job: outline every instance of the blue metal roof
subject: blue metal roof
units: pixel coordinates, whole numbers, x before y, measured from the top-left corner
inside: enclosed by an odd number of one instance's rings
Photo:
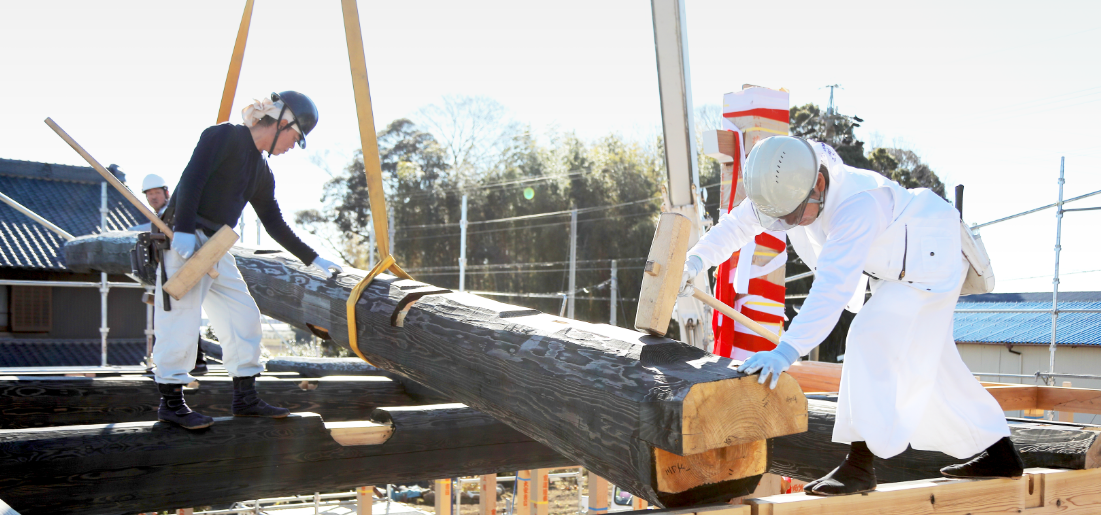
[[[13,160],[0,159],[0,191],[73,235],[78,236],[100,232],[100,211],[102,178],[93,168]],[[9,267],[49,270],[64,270],[61,248],[62,238],[4,203],[0,203],[0,268]],[[138,223],[140,213],[113,188],[108,188],[107,230],[124,230]]]
[[[955,315],[954,338],[957,343],[1036,344],[1051,344],[1052,317],[1050,313],[957,313]],[[1057,329],[1057,344],[1070,345],[1101,345],[1101,313],[1059,313]],[[993,294],[962,297],[955,309],[1039,309],[1050,310],[1052,305],[1052,293]],[[1092,309],[1101,310],[1101,292],[1068,292],[1059,294],[1059,309]]]

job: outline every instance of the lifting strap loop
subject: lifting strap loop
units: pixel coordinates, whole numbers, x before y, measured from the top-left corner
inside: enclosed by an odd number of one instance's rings
[[[362,278],[352,290],[346,303],[346,309],[349,345],[355,354],[362,359],[369,362],[358,348],[356,319],[355,314],[355,307],[363,292],[373,279],[383,272],[388,270],[398,277],[405,279],[413,279],[397,265],[393,256],[388,254]]]

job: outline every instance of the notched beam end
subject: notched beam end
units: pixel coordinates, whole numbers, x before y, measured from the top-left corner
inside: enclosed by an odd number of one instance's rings
[[[372,421],[347,421],[343,422],[325,422],[325,428],[329,430],[334,440],[342,446],[377,445],[385,443],[393,435],[394,427],[392,423],[388,422],[381,423]]]
[[[770,389],[767,384],[760,384],[758,374],[693,385],[682,404],[682,439],[681,453],[685,455],[702,453],[710,450],[803,432],[808,428],[807,400],[796,380],[785,372],[775,389]]]

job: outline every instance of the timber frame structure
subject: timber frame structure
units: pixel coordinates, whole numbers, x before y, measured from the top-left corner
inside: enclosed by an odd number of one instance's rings
[[[578,464],[664,509],[651,512],[673,515],[797,515],[823,513],[1101,513],[1101,434],[1092,427],[1017,426],[1012,437],[1031,467],[1023,480],[974,481],[930,479],[938,458],[918,453],[877,465],[895,481],[868,495],[818,499],[797,494],[766,495],[757,486],[765,473],[812,478],[838,461],[824,428],[833,425],[829,400],[807,399],[803,391],[835,392],[841,368],[804,363],[783,376],[774,391],[735,371],[737,363],[670,340],[610,326],[573,321],[412,281],[391,257],[378,153],[356,0],[341,0],[366,173],[381,264],[369,272],[353,270],[337,279],[322,278],[285,254],[236,248],[231,250],[262,312],[347,347],[377,368],[367,377],[324,377],[317,379],[280,375],[257,382],[262,394],[298,411],[284,420],[223,418],[206,431],[192,432],[151,420],[155,406],[139,403],[130,411],[114,409],[125,399],[154,394],[147,377],[79,378],[13,376],[0,378],[0,500],[0,513],[124,513],[239,500],[295,489],[317,490]],[[1006,409],[1055,409],[1101,413],[1101,391],[993,384],[986,386]],[[67,264],[75,270],[128,271],[133,234],[114,233],[76,239],[65,246]],[[218,114],[218,122],[229,120],[254,2],[247,0]],[[217,414],[225,411],[226,380],[210,376],[188,395],[199,408]],[[654,9],[675,6],[683,17],[681,0],[653,0]],[[325,368],[325,363],[298,364],[302,370]]]

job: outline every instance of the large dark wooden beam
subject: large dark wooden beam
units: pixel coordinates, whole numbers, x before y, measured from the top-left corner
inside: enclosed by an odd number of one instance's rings
[[[578,322],[462,293],[424,295],[425,285],[383,274],[367,287],[354,307],[360,352],[373,365],[425,385],[496,418],[624,488],[667,508],[723,500],[751,492],[765,468],[765,439],[806,430],[806,400],[796,382],[786,374],[775,391],[758,384],[756,379],[736,372],[736,363],[675,341],[606,325]],[[287,254],[233,248],[232,253],[262,312],[269,316],[330,337],[339,345],[349,346],[345,301],[364,273],[353,269],[335,279],[323,278]],[[79,238],[65,244],[68,267],[106,269],[127,262],[133,236],[110,234]]]
[[[769,472],[808,481],[823,476],[842,463],[850,445],[831,442],[836,410],[836,402],[810,399],[809,404],[809,427],[807,432],[777,438],[772,441]],[[1014,421],[1010,426],[1013,442],[1028,467],[1080,469],[1101,467],[1101,432],[1086,429],[1070,424],[1046,424]],[[908,481],[940,477],[939,468],[965,461],[937,452],[908,449],[900,455],[887,460],[875,459],[876,478],[882,483]]]
[[[220,418],[209,429],[193,433],[169,424],[149,422],[0,431],[0,497],[23,514],[114,514],[169,510],[181,507],[229,503],[250,499],[345,489],[366,485],[425,480],[530,468],[571,466],[575,463],[490,417],[458,404],[377,410],[369,423],[327,423],[314,413],[298,413],[281,420],[246,418]],[[370,442],[375,444],[343,446],[334,436],[347,443]]]
[[[32,376],[0,376],[0,429],[148,421],[155,421],[160,397],[151,377],[131,376],[101,378]],[[377,407],[418,405],[431,403],[407,393],[401,384],[385,377],[337,377],[302,379],[286,379],[261,376],[257,382],[257,389],[263,399],[271,404],[293,410],[318,413],[327,421],[363,420]],[[230,377],[207,376],[199,379],[197,387],[184,390],[190,407],[210,416],[231,416],[232,384]]]

